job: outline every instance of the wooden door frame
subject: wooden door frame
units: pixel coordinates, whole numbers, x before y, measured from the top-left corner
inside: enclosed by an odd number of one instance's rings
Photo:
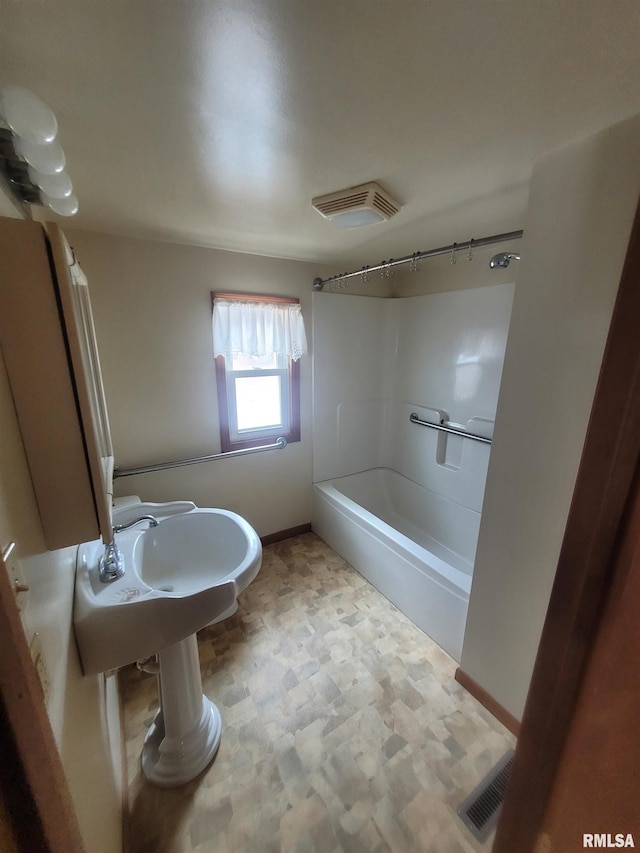
[[[77,818],[47,712],[42,687],[30,655],[28,644],[4,560],[0,557],[0,697],[0,718],[9,724],[0,726],[0,745],[5,765],[0,780],[0,795],[6,803],[6,812],[19,853],[83,853],[84,847]]]
[[[493,848],[494,853],[531,853],[536,849],[552,787],[572,721],[586,667],[594,648],[606,600],[620,567],[615,556],[625,531],[625,512],[639,485],[633,478],[640,462],[640,350],[638,327],[640,312],[640,204],[635,216],[614,309],[556,573],[524,713],[512,772]]]

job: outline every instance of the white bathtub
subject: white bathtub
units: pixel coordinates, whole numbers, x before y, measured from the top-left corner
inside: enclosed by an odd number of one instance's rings
[[[481,513],[463,506],[418,485],[390,469],[377,468],[368,471],[314,484],[312,523],[313,530],[416,624],[456,660],[460,660]]]

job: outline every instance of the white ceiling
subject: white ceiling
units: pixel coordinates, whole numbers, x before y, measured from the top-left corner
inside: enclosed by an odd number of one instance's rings
[[[147,0],[0,0],[0,85],[10,82],[33,89],[58,116],[60,138],[80,205],[73,227],[320,262],[366,263],[522,226],[531,164],[542,153],[640,111],[640,0]],[[404,205],[390,223],[345,231],[326,221],[311,208],[311,197],[376,179]]]

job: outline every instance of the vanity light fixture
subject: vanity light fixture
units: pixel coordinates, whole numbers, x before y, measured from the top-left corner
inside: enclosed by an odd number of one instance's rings
[[[19,86],[8,85],[0,90],[0,172],[9,190],[19,203],[46,205],[61,216],[72,216],[78,211],[78,201],[74,193],[71,181],[65,170],[65,156],[63,150],[55,140],[58,129],[57,119],[48,106],[29,90]]]

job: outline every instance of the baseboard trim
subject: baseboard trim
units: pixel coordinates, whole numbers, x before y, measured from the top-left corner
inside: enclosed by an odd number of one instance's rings
[[[455,671],[455,680],[473,696],[478,701],[500,722],[517,737],[520,729],[520,721],[499,703],[482,687],[459,667]]]
[[[269,545],[301,534],[311,532],[311,523],[304,524],[260,537],[263,546]]]

